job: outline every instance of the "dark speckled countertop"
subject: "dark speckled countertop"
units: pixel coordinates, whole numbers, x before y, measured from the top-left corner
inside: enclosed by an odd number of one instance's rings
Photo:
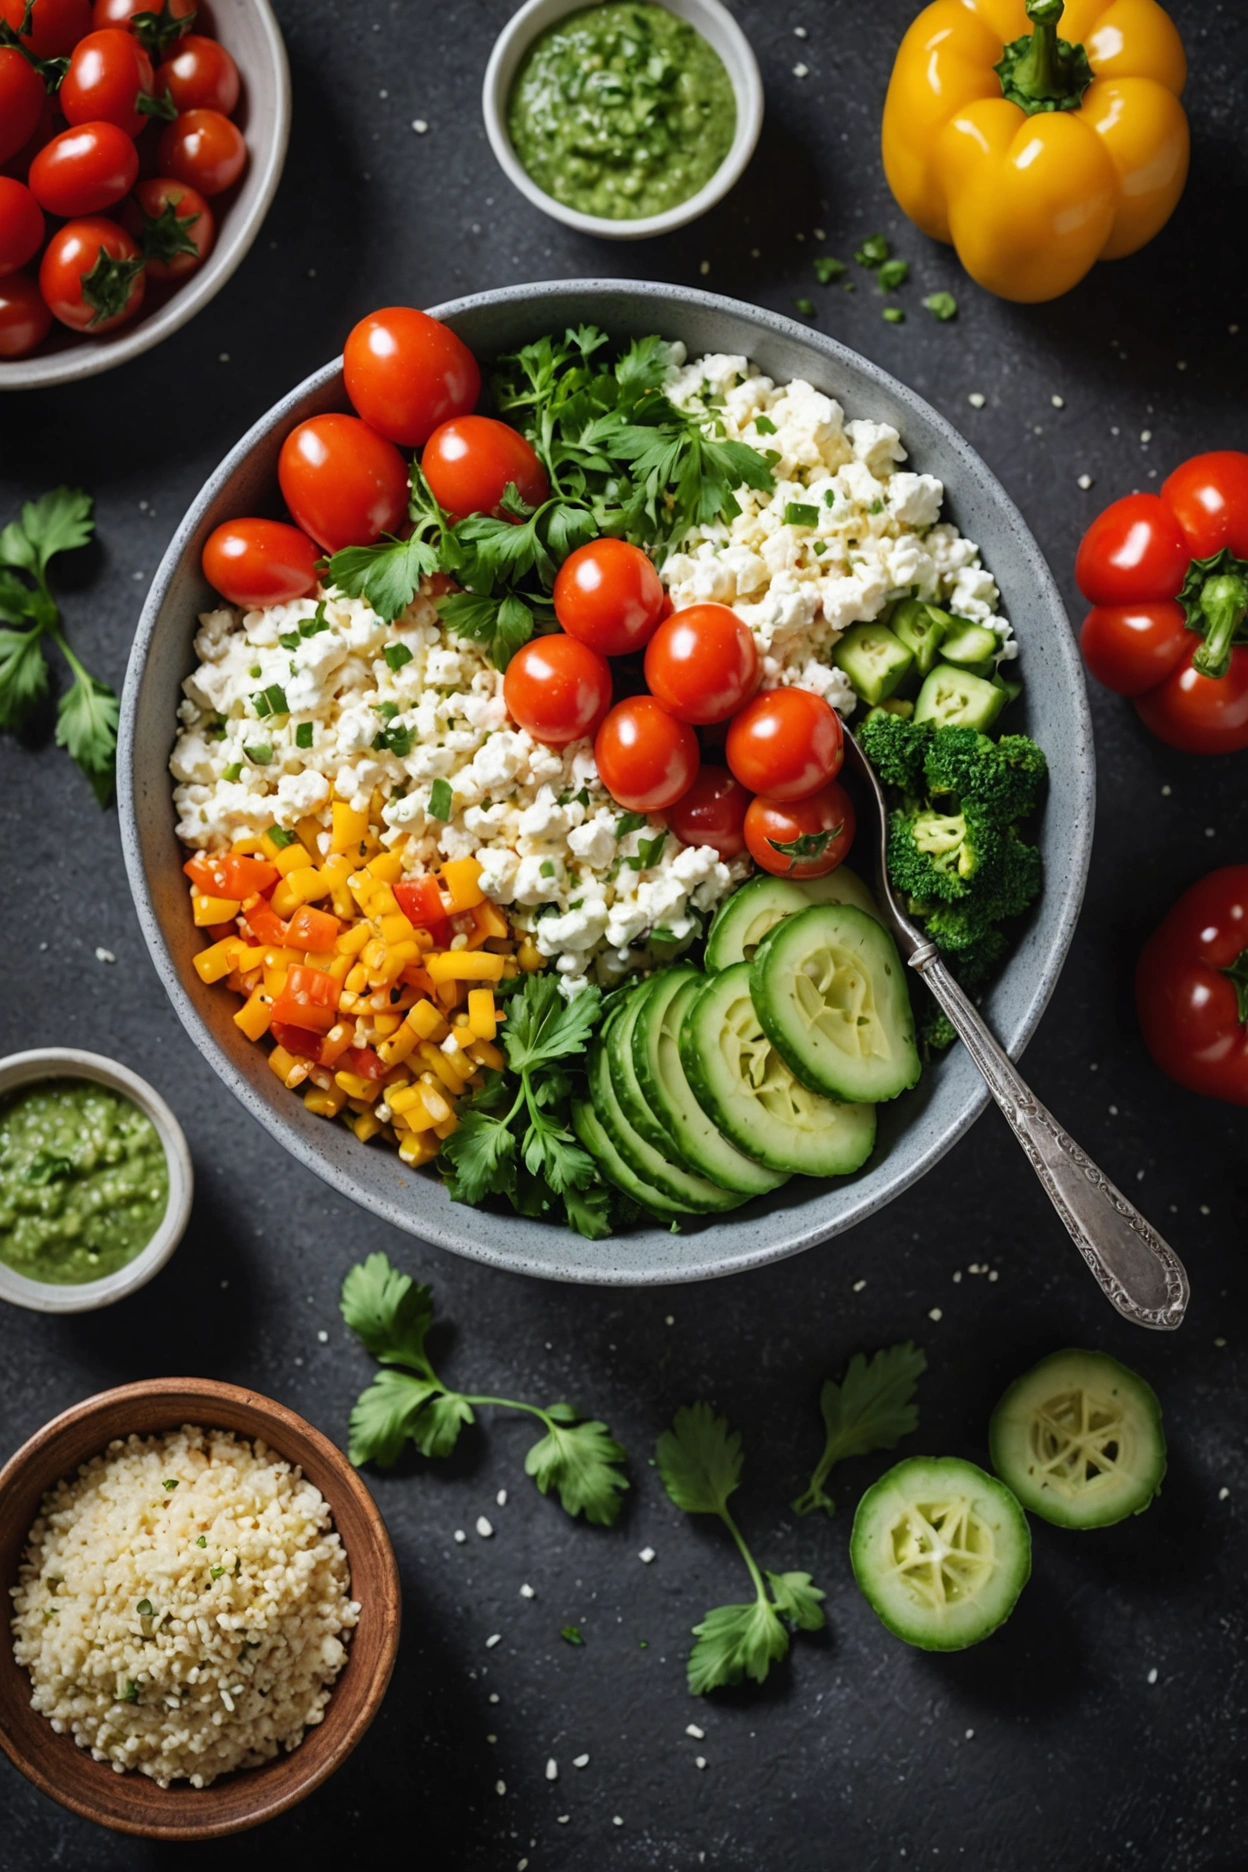
[[[702,1287],[626,1293],[543,1285],[490,1272],[393,1234],[293,1164],[232,1099],[179,1027],[143,950],[123,874],[114,809],[102,815],[42,721],[25,742],[0,745],[10,961],[0,980],[3,1049],[68,1042],[118,1056],[151,1078],[182,1117],[195,1157],[199,1190],[190,1234],[161,1278],[115,1310],[60,1321],[0,1308],[0,1455],[66,1404],[110,1384],[184,1370],[252,1384],[285,1400],[338,1440],[371,1366],[337,1316],[337,1288],[349,1262],[380,1247],[436,1289],[442,1362],[452,1380],[544,1401],[568,1395],[605,1418],[634,1455],[632,1494],[617,1532],[574,1526],[523,1478],[524,1425],[501,1419],[466,1434],[455,1460],[371,1477],[403,1568],[406,1628],[396,1675],[376,1726],[335,1781],[268,1829],[210,1848],[163,1848],[107,1835],[61,1811],[0,1760],[2,1872],[390,1863],[446,1871],[791,1872],[964,1865],[979,1872],[1226,1871],[1245,1865],[1243,1560],[1248,1184],[1244,1113],[1179,1092],[1146,1059],[1133,1018],[1130,971],[1142,939],[1178,891],[1210,867],[1248,856],[1247,759],[1189,760],[1146,738],[1128,705],[1093,693],[1100,778],[1096,850],[1085,909],[1063,977],[1025,1063],[1039,1093],[1177,1245],[1193,1279],[1191,1314],[1174,1338],[1132,1331],[1100,1299],[1000,1119],[991,1112],[918,1188],[848,1236],[771,1270]],[[73,571],[65,615],[85,659],[119,687],[140,601],[178,518],[213,465],[268,403],[335,351],[352,321],[378,302],[425,303],[522,279],[629,274],[696,284],[787,311],[809,295],[820,324],[924,393],[968,435],[1022,507],[1078,620],[1073,549],[1097,507],[1205,448],[1246,444],[1248,10],[1230,2],[1173,8],[1189,52],[1194,162],[1185,202],[1158,241],[1053,305],[1027,309],[990,300],[899,217],[879,171],[877,121],[894,49],[914,9],[898,0],[738,0],[767,83],[767,126],[746,179],[705,221],[660,242],[613,245],[578,238],[524,203],[497,172],[480,123],[480,74],[508,0],[277,0],[294,73],[294,131],[282,190],[250,257],[212,307],[156,352],[79,388],[0,400],[0,512],[63,480],[95,490],[101,541]],[[987,1415],[1005,1383],[1042,1353],[1069,1343],[1099,1346],[1138,1366],[1162,1396],[1171,1448],[1164,1495],[1143,1519],[1085,1538],[1036,1525],[1034,1576],[1012,1620],[988,1645],[940,1659],[888,1638],[853,1587],[845,1549],[853,1500],[889,1459],[866,1458],[840,1472],[838,1517],[795,1523],[788,1509],[819,1449],[818,1384],[854,1351],[909,1336],[928,1348],[917,1449],[984,1458]],[[740,1596],[740,1566],[718,1529],[680,1516],[645,1460],[676,1405],[711,1396],[747,1439],[739,1519],[767,1565],[808,1568],[828,1591],[828,1631],[800,1641],[763,1690],[694,1703],[682,1685],[688,1628],[707,1606]],[[891,327],[865,274],[853,295],[816,286],[810,261],[879,229],[912,264],[904,324]],[[937,325],[918,304],[935,287],[957,293],[957,322]]]

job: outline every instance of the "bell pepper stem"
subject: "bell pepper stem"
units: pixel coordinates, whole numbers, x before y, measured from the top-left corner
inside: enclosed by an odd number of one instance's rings
[[[1014,86],[1034,99],[1055,98],[1064,94],[1068,87],[1065,81],[1057,25],[1064,11],[1064,0],[1027,0],[1026,13],[1034,28],[1028,49],[1014,68]]]
[[[1200,594],[1200,608],[1206,623],[1203,642],[1192,655],[1193,668],[1208,678],[1224,678],[1230,666],[1233,639],[1248,611],[1248,580],[1236,572],[1223,572],[1205,579]]]
[[[1234,963],[1220,971],[1230,979],[1235,989],[1238,1005],[1238,1018],[1241,1025],[1248,1026],[1248,948],[1239,953]]]

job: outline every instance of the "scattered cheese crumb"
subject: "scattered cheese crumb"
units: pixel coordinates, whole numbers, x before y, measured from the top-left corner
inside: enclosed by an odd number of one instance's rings
[[[1218,1501],[1225,1501],[1229,1496],[1230,1492],[1229,1488],[1224,1486],[1219,1490],[1218,1497]]]
[[[323,1329],[318,1331],[317,1337],[319,1342],[323,1344],[328,1343],[329,1335],[327,1331]]]
[[[505,1507],[508,1497],[506,1488],[504,1488],[499,1490],[496,1495],[496,1502],[499,1507]]]
[[[700,264],[699,269],[701,275],[708,275],[710,271],[710,264],[709,260],[703,260]]]
[[[624,1823],[622,1816],[615,1815],[612,1820],[612,1824],[618,1827],[622,1827]]]
[[[1079,476],[1077,480],[1077,484],[1079,488],[1085,491],[1089,490],[1094,484],[1093,477],[1085,473]]]
[[[590,1757],[587,1752],[573,1758],[573,1767],[579,1769],[584,1769],[589,1763]]]
[[[991,1270],[988,1274],[988,1279],[990,1283],[998,1281],[998,1270]]]
[[[483,1515],[478,1517],[475,1525],[477,1534],[483,1538],[492,1537],[494,1531],[491,1522]]]
[[[675,1316],[668,1314],[670,1315],[665,1316],[665,1323],[669,1328],[675,1324]]]
[[[486,1648],[492,1648],[498,1645],[501,1641],[501,1634],[496,1633],[487,1638],[486,1643]]]
[[[427,121],[419,118],[412,121],[412,130],[416,133],[422,135],[428,131],[429,126]]]
[[[1145,444],[1151,441],[1152,437],[1152,433],[1150,429],[1145,429],[1140,432],[1140,441]]]
[[[975,1732],[973,1728],[968,1728],[965,1732],[965,1739],[969,1740],[973,1739]]]
[[[794,36],[804,39],[808,36],[807,29],[803,26],[794,27]],[[1231,329],[1234,330],[1233,326]]]
[[[1052,394],[1050,400],[1052,407],[1059,409],[1064,408],[1065,404],[1064,398],[1059,394]]]
[[[1158,1669],[1154,1667],[1149,1670],[1147,1677],[1147,1681],[1150,1685],[1155,1684],[1158,1680]]]
[[[535,1590],[530,1584],[525,1583],[520,1586],[519,1591],[521,1597],[532,1600],[535,1596]]]
[[[495,1784],[495,1791],[498,1796],[504,1796],[506,1792],[506,1782],[500,1779]]]
[[[490,1693],[488,1700],[491,1704],[496,1705],[500,1702],[500,1698],[498,1693]]]
[[[639,1552],[638,1557],[643,1563],[649,1565],[656,1557],[656,1551],[648,1545]]]
[[[963,1277],[962,1270],[955,1270],[952,1275],[953,1282],[960,1283]]]
[[[106,964],[112,964],[116,962],[116,957],[114,953],[106,948],[97,946],[95,950],[96,959],[100,962]]]
[[[793,75],[799,79],[805,78],[809,73],[809,67],[800,62],[793,67]]]
[[[973,392],[968,395],[968,401],[971,406],[977,409],[981,409],[985,406],[986,398],[984,394],[980,392]]]
[[[929,1310],[928,1316],[932,1321],[937,1322],[943,1317],[941,1308],[934,1307]]]
[[[852,1284],[852,1291],[859,1292],[863,1290],[867,1284],[865,1279],[860,1279]]]
[[[700,1770],[705,1770],[707,1766],[707,1759],[700,1755],[695,1758],[695,1765]]]
[[[1213,1341],[1215,1347],[1221,1348],[1226,1346],[1227,1342],[1226,1338],[1221,1336],[1216,1336]]]
[[[547,1760],[545,1771],[545,1776],[548,1781],[552,1782],[558,1779],[558,1768],[556,1759],[552,1757]]]
[[[465,1542],[467,1538],[465,1531],[461,1529],[455,1529],[453,1537],[455,1542],[461,1544]]]
[[[570,1816],[566,1814],[557,1816],[557,1824],[565,1825],[569,1822]]]
[[[705,1739],[705,1733],[704,1729],[694,1723],[688,1723],[686,1727],[685,1733],[692,1738],[699,1740]]]

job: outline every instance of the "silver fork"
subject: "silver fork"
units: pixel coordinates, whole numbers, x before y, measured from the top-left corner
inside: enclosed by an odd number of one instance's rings
[[[949,1019],[983,1077],[1072,1238],[1107,1298],[1122,1316],[1138,1326],[1166,1331],[1180,1326],[1189,1300],[1189,1282],[1178,1256],[1037,1099],[924,933],[905,915],[892,890],[886,864],[887,807],[878,778],[849,729],[844,730],[846,764],[872,795],[879,824],[876,855],[878,896],[906,962],[918,974]]]

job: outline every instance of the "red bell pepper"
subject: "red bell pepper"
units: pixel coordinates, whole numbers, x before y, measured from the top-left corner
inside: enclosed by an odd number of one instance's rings
[[[288,924],[276,914],[268,902],[263,900],[251,908],[240,921],[244,935],[249,935],[253,945],[268,947],[286,947]]]
[[[430,873],[416,878],[399,880],[392,888],[400,909],[416,928],[424,928],[432,933],[447,923],[449,915],[436,878]]]
[[[352,1047],[343,1054],[339,1062],[340,1067],[364,1079],[375,1080],[382,1078],[388,1069],[377,1053],[370,1047]]]
[[[291,1023],[271,1019],[269,1030],[276,1044],[285,1048],[287,1052],[314,1063],[319,1063],[322,1056],[322,1035]]]
[[[286,946],[310,953],[325,954],[332,950],[336,940],[342,929],[342,923],[337,917],[304,904],[294,912],[287,925],[285,941]]]
[[[1081,647],[1088,669],[1106,686],[1133,699],[1142,721],[1161,739],[1187,753],[1223,753],[1248,748],[1248,454],[1226,449],[1191,458],[1167,478],[1158,494],[1136,493],[1114,503],[1091,524],[1080,546],[1075,567],[1078,585],[1094,606],[1081,629]]]
[[[248,897],[272,888],[277,882],[280,874],[274,864],[240,853],[213,854],[199,851],[182,868],[194,885],[206,895],[219,896],[240,901]]]
[[[326,971],[300,964],[292,964],[288,970],[285,984],[272,1004],[271,1020],[288,1023],[319,1032],[326,1032],[335,1024],[341,991],[340,983]]]
[[[1248,865],[1235,865],[1212,871],[1180,897],[1143,949],[1136,972],[1137,1008],[1144,1039],[1157,1066],[1190,1091],[1248,1106]]]

